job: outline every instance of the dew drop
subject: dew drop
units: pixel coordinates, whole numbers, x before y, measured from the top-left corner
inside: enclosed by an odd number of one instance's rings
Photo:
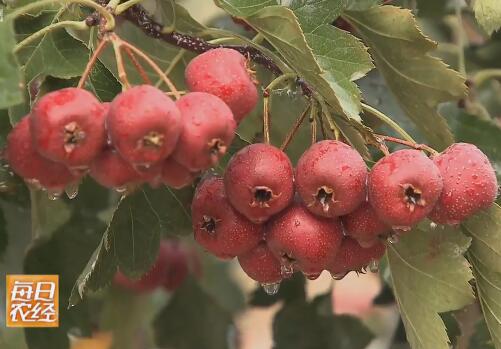
[[[342,273],[334,273],[336,274],[331,273],[331,276],[333,279],[338,281],[343,279],[348,273],[346,272]]]
[[[69,199],[73,199],[77,197],[79,189],[79,183],[77,182],[78,183],[73,183],[69,185],[65,188],[65,192],[67,196]]]
[[[276,282],[278,283],[265,283],[261,284],[261,286],[266,294],[270,295],[274,295],[278,293],[280,286],[280,282]]]
[[[398,234],[390,234],[387,239],[387,241],[391,244],[397,244],[400,240],[400,238]]]
[[[63,192],[61,190],[55,189],[57,190],[49,189],[47,191],[48,198],[53,201],[58,200],[61,196]]]
[[[318,279],[318,278],[320,275],[320,273],[304,273],[303,271],[303,274],[306,278],[310,280],[314,280]]]
[[[281,274],[282,278],[287,278],[291,277],[294,271],[294,268],[292,264],[282,264],[281,267]]]
[[[113,189],[118,193],[125,193],[127,191],[127,187],[125,186],[121,187],[117,187]]]
[[[435,230],[436,229],[438,225],[436,223],[432,222],[430,222],[430,229]]]
[[[371,260],[371,261],[368,266],[368,269],[373,273],[377,273],[379,270],[379,262],[376,260]]]

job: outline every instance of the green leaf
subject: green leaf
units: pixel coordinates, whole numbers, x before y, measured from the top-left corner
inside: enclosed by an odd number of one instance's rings
[[[89,53],[87,48],[79,41],[75,39],[64,30],[58,30],[47,34],[39,43],[30,58],[26,63],[25,70],[26,81],[31,82],[34,78],[39,76],[44,77],[48,75],[59,78],[66,79],[82,75],[88,61]]]
[[[407,338],[413,349],[447,349],[449,340],[447,336],[444,324],[438,313],[459,309],[475,300],[469,282],[472,278],[472,274],[468,264],[463,255],[470,243],[470,238],[465,237],[460,231],[451,228],[437,229],[433,230],[424,223],[403,236],[398,244],[389,245],[387,256],[390,269],[394,295],[398,303],[407,334]]]
[[[170,27],[178,32],[193,35],[197,35],[204,31],[207,27],[196,21],[184,7],[178,4],[173,0],[157,0],[157,4],[159,8],[155,13],[155,15],[160,17],[159,19],[160,23],[163,23],[164,27]]]
[[[208,295],[203,290],[194,280],[188,279],[174,294],[168,304],[160,313],[154,321],[154,327],[156,343],[160,347],[180,349],[217,349],[234,348],[233,343],[236,329],[232,323],[231,315],[227,312]]]
[[[475,16],[477,20],[484,29],[490,34],[500,29],[501,27],[501,7],[498,0],[475,0],[473,7],[475,12]]]
[[[347,9],[355,11],[360,11],[370,9],[370,8],[378,6],[381,2],[381,0],[358,0],[356,1],[350,1],[348,4]]]
[[[462,223],[462,227],[465,233],[472,238],[472,241],[469,253],[475,256],[476,259],[496,272],[501,273],[501,208],[496,203],[492,207],[477,214]]]
[[[414,122],[435,148],[443,149],[454,140],[445,120],[438,113],[436,109],[440,103],[461,98],[466,92],[465,80],[458,73],[448,68],[443,62],[429,54],[436,46],[434,42],[425,37],[417,27],[416,22],[410,11],[392,6],[382,6],[359,12],[347,12],[346,17],[359,33],[365,42],[370,47],[377,67],[384,76],[388,85],[397,98],[402,108],[410,119]]]
[[[293,0],[290,6],[298,18],[302,27],[304,32],[311,32],[316,30],[320,25],[332,23],[342,12],[348,5],[349,1],[347,0]]]
[[[501,209],[496,203],[491,208],[480,213],[474,216],[462,224],[463,231],[472,237],[472,245],[468,252],[468,256],[473,269],[477,288],[477,292],[482,308],[487,326],[491,334],[492,340],[496,348],[501,348],[501,260],[500,255],[501,247],[499,240],[501,229],[500,225]]]
[[[2,261],[2,259],[6,251],[8,243],[8,237],[7,233],[6,222],[3,211],[1,209],[0,212],[0,261]]]
[[[216,5],[222,8],[227,11],[230,15],[235,16],[244,17],[253,14],[258,11],[268,6],[273,6],[278,4],[277,0],[215,0]]]
[[[121,92],[121,86],[119,82],[111,72],[105,67],[101,61],[97,60],[92,70],[86,83],[86,88],[90,89],[101,101],[106,102],[113,100],[113,98]]]
[[[337,113],[359,121],[360,101],[360,93],[353,81],[363,76],[373,68],[370,58],[363,44],[353,36],[328,24],[339,14],[345,5],[345,1],[338,0],[330,2],[320,1],[310,1],[305,4],[293,3],[291,9],[281,6],[273,6],[263,7],[263,3],[257,1],[245,1],[243,5],[240,1],[231,1],[219,2],[222,7],[235,16],[241,16],[271,44],[283,57],[296,73],[313,87]]]
[[[21,72],[16,58],[13,52],[14,47],[16,43],[14,36],[13,22],[9,20],[0,21],[0,92],[0,110],[23,102],[24,95],[23,92],[23,86],[21,78]]]
[[[154,189],[143,188],[130,195],[122,197],[117,206],[99,245],[96,249],[73,287],[70,304],[77,304],[84,296],[87,291],[96,291],[108,285],[112,278],[117,267],[128,276],[132,278],[138,278],[150,268],[156,258],[161,234],[181,235],[191,232],[191,220],[189,212],[189,207],[193,193],[193,187],[175,191],[166,187]]]
[[[330,301],[330,291],[327,295],[318,297],[308,304],[305,300],[297,300],[285,304],[282,308],[276,315],[273,322],[273,329],[274,349],[362,349],[366,347],[373,337],[372,333],[364,326],[360,320],[349,316],[336,316],[332,314],[332,309]]]
[[[474,334],[470,338],[469,344],[469,348],[474,349],[495,349],[494,345],[491,338],[487,325],[484,318],[481,318],[475,326]]]
[[[147,194],[141,190],[133,195],[123,197],[114,213],[111,221],[105,234],[111,241],[116,259],[120,270],[126,275],[132,278],[136,278],[148,271],[151,266],[154,262],[158,253],[161,232],[164,228],[159,215],[149,200]]]
[[[495,348],[501,348],[501,273],[495,272],[496,266],[489,264],[485,264],[477,258],[477,254],[472,251],[467,254],[472,265],[475,278],[477,293],[481,305],[485,320],[491,336],[492,342]]]

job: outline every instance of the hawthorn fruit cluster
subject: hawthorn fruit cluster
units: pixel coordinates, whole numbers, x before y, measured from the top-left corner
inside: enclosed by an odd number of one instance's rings
[[[279,149],[267,144],[251,144],[235,154],[230,161],[223,178],[209,176],[199,184],[192,205],[192,215],[195,238],[206,250],[223,259],[237,257],[243,270],[253,279],[261,283],[271,293],[276,292],[278,284],[297,270],[310,279],[315,279],[326,269],[336,278],[341,278],[351,271],[361,272],[367,268],[376,269],[378,261],[386,251],[384,240],[403,234],[427,217],[436,224],[457,225],[479,210],[489,207],[497,196],[498,186],[494,170],[485,155],[472,144],[460,143],[452,145],[442,153],[429,157],[419,150],[413,149],[399,150],[382,158],[369,170],[358,152],[343,142],[332,140],[324,140],[314,144],[302,155],[294,169],[287,155]]]
[[[6,156],[11,168],[29,183],[48,190],[55,199],[68,187],[76,185],[87,172],[102,186],[122,191],[146,183],[154,187],[164,184],[174,188],[181,188],[192,183],[199,173],[215,165],[226,152],[234,137],[237,125],[256,105],[258,98],[257,90],[245,57],[234,50],[222,48],[212,50],[193,59],[186,68],[185,75],[190,91],[175,102],[159,89],[150,85],[142,85],[129,88],[118,95],[109,103],[100,103],[94,95],[82,88],[67,88],[48,93],[38,100],[29,114],[18,123],[8,136]]]

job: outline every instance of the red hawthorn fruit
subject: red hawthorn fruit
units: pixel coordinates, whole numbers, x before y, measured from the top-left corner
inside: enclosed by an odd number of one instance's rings
[[[162,165],[162,183],[166,185],[176,189],[180,189],[189,185],[193,182],[196,177],[196,174],[194,174],[174,160],[172,157],[170,157],[164,161]]]
[[[361,272],[365,268],[373,261],[379,261],[386,251],[386,247],[383,243],[379,242],[368,248],[364,248],[359,245],[357,241],[349,237],[345,237],[338,252],[329,265],[328,270],[334,277],[339,278],[344,277],[348,272],[353,271]]]
[[[74,183],[80,179],[74,176],[63,163],[58,163],[45,158],[36,151],[32,142],[30,121],[30,117],[26,116],[19,122],[15,126],[7,137],[6,158],[13,171],[29,183],[35,184],[39,185],[48,190],[55,191],[61,191],[70,184]]]
[[[344,143],[332,140],[325,140],[314,144],[301,156],[296,167],[296,186],[299,194],[308,209],[315,214],[326,217],[333,217],[345,215],[355,210],[366,198],[367,167],[359,153],[351,147]]]
[[[142,275],[140,279],[136,280],[132,280],[119,271],[115,275],[113,280],[114,284],[121,288],[133,291],[139,293],[148,293],[163,285],[168,266],[170,249],[167,242],[162,241],[160,245],[157,257],[149,271]]]
[[[377,243],[379,238],[387,235],[392,231],[390,227],[380,220],[378,216],[369,203],[365,202],[356,209],[356,210],[345,216],[341,217],[345,233],[357,241],[362,247],[367,248]]]
[[[219,98],[210,94],[201,92],[193,92],[185,95],[175,103],[181,112],[183,128],[175,150],[172,157],[180,164],[193,172],[207,169],[217,164],[220,158],[225,154],[233,139],[236,125],[232,112],[226,104]]]
[[[165,159],[173,152],[182,129],[181,115],[174,102],[160,90],[150,85],[143,85],[133,87],[119,94],[111,103],[106,123],[112,144],[124,159],[134,165],[147,166],[157,163]]]
[[[271,219],[266,228],[266,238],[269,248],[280,262],[285,266],[301,270],[308,278],[313,279],[317,278],[335,256],[341,244],[343,237],[343,232],[341,224],[337,218],[329,219],[317,216],[308,211],[304,206],[298,203],[295,203],[278,216]]]
[[[394,152],[378,161],[369,175],[368,187],[369,197],[369,202],[380,219],[394,229],[405,231],[423,219],[430,213],[438,199],[443,187],[442,177],[436,165],[420,151],[411,149],[406,149]]]
[[[442,174],[444,186],[442,193],[435,207],[429,216],[432,221],[439,224],[457,225],[470,216],[482,209],[488,208],[495,201],[498,191],[498,185],[495,172],[486,155],[475,146],[471,144],[463,143],[458,143],[452,145],[439,155],[434,157],[433,161]]]
[[[84,169],[88,167],[91,162],[102,150],[106,143],[105,119],[106,109],[90,92],[79,88],[65,88],[47,94],[40,98],[33,108],[31,115],[31,130],[34,146],[39,153],[50,160],[62,163],[71,168]]]
[[[274,146],[260,143],[247,146],[235,154],[228,164],[224,177],[225,189],[229,200],[234,208],[254,223],[263,223],[271,217],[289,206],[293,199],[294,194],[293,171],[292,165],[286,154]]]
[[[140,183],[143,181],[141,176],[134,168],[131,164],[126,161],[112,148],[106,148],[92,163],[90,169],[90,175],[96,182],[105,187],[118,189],[126,187],[128,185]]]
[[[197,188],[192,203],[192,221],[195,240],[204,248],[218,257],[222,259],[230,259],[238,255],[242,255],[255,247],[263,239],[263,231],[262,226],[254,224],[233,209],[228,200],[224,190],[223,179],[216,177],[211,177],[203,180]]]
[[[262,284],[272,284],[280,282],[282,279],[280,262],[275,257],[269,248],[266,242],[262,241],[253,249],[242,255],[238,256],[239,263],[244,272],[252,279]]]
[[[248,114],[253,110],[257,103],[258,99],[258,94],[253,75],[253,73],[248,66],[248,59],[236,50],[225,48],[217,48],[201,54],[193,59],[186,68],[185,77],[189,90],[196,92],[204,92],[212,94],[222,99],[230,108],[233,112],[235,119],[238,123]]]

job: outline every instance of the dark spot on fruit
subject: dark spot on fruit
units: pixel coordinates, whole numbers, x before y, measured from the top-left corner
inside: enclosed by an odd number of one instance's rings
[[[216,223],[217,223],[215,219],[209,216],[205,216],[204,214],[203,219],[203,221],[201,225],[201,228],[205,230],[209,233],[212,234],[216,233]]]

